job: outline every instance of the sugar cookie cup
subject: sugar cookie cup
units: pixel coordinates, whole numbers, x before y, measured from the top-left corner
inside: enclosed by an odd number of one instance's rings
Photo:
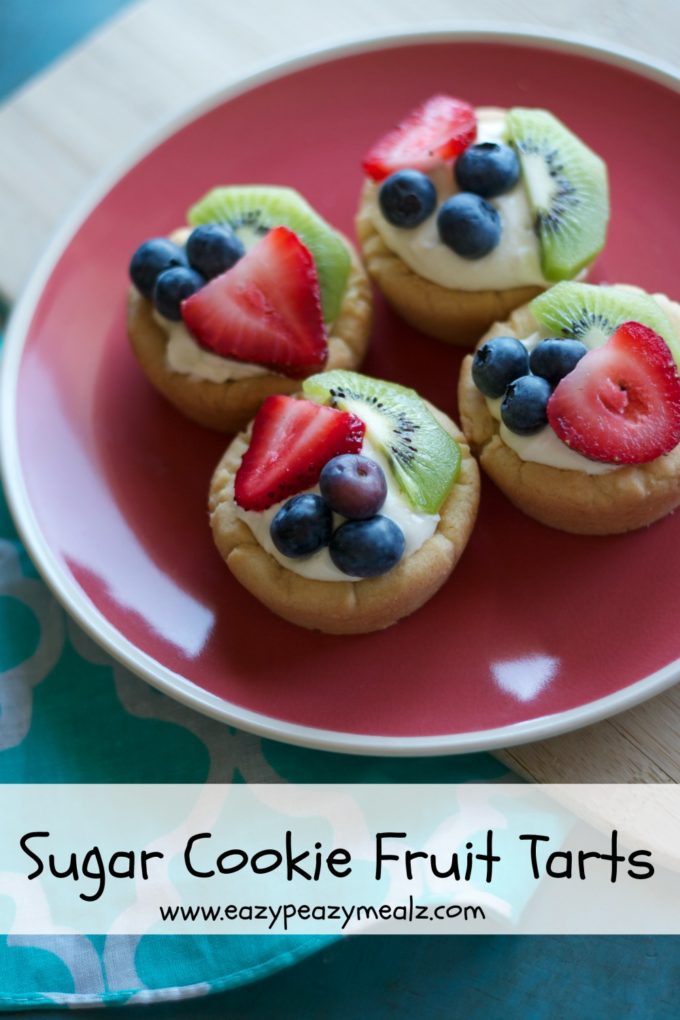
[[[601,160],[547,111],[483,107],[475,110],[455,99],[448,102],[466,107],[474,127],[450,141],[440,160],[411,151],[411,165],[418,173],[414,183],[397,181],[408,161],[409,132],[415,128],[419,138],[424,129],[418,118],[436,123],[437,108],[447,97],[433,97],[376,145],[363,162],[368,178],[363,185],[356,223],[361,252],[369,274],[398,315],[425,334],[455,345],[471,346],[494,321],[500,321],[558,280],[582,277],[604,243],[608,213],[606,170]],[[460,205],[451,224],[452,206],[466,198],[474,216],[481,213],[489,219],[491,236],[476,246],[460,236]],[[555,181],[554,151],[566,154],[558,169],[565,179],[564,195],[569,194],[570,177],[578,181],[580,203],[569,206],[564,198],[554,197],[550,211],[541,211],[541,204],[554,185],[540,186],[539,177]],[[578,238],[568,250],[555,251],[554,234],[545,224],[556,216],[583,217],[582,231],[570,224],[569,235]],[[493,150],[510,161],[504,179],[483,168],[490,163]],[[422,203],[422,219],[410,211]],[[533,156],[534,164],[526,174],[526,161]],[[449,131],[455,132],[455,106]],[[543,163],[537,176],[536,165]]]
[[[189,227],[178,230],[169,239],[155,238],[142,243],[131,257],[127,321],[131,348],[152,385],[183,414],[200,425],[231,433],[243,428],[269,394],[295,392],[304,377],[327,368],[357,368],[368,346],[372,320],[372,295],[367,275],[351,243],[318,215],[299,193],[289,188],[266,185],[233,185],[211,189],[187,212]]]
[[[603,474],[590,474],[582,470],[552,466],[524,459],[501,438],[499,420],[491,411],[486,398],[472,380],[473,355],[468,355],[462,363],[458,391],[460,418],[465,435],[482,468],[513,504],[529,516],[550,527],[577,534],[601,535],[623,533],[650,525],[675,509],[680,503],[680,445],[647,463],[622,466]],[[528,305],[512,312],[507,321],[495,323],[479,342],[478,347],[494,337],[516,337],[523,340],[533,335],[542,327]],[[663,295],[655,294],[653,300],[678,338],[680,338],[680,306]],[[634,295],[645,295],[639,288],[617,285],[616,289]]]
[[[476,518],[479,496],[479,471],[462,433],[450,418],[426,404],[442,430],[458,445],[460,460],[456,478],[442,502],[428,536],[413,552],[406,554],[381,576],[346,578],[337,571],[332,580],[300,575],[295,569],[297,562],[274,554],[264,531],[253,524],[254,514],[242,511],[236,500],[239,482],[235,480],[253,438],[253,425],[233,439],[219,463],[212,478],[209,499],[210,522],[216,546],[233,575],[252,594],[277,615],[304,628],[335,634],[360,634],[389,627],[427,602],[450,576],[468,541]],[[334,514],[335,534],[344,522]],[[328,577],[327,568],[320,562],[319,577]],[[361,449],[363,454],[373,450],[365,442]],[[312,575],[316,569],[313,563],[305,568]],[[267,413],[266,404],[259,414]],[[357,379],[356,373],[345,373]]]

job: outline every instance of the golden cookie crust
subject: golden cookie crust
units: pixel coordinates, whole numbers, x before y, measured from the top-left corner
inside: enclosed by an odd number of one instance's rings
[[[590,475],[580,471],[566,470],[524,461],[499,437],[499,426],[488,410],[485,399],[471,379],[472,354],[463,359],[459,382],[459,405],[462,427],[473,451],[479,458],[482,467],[513,504],[529,516],[549,526],[572,533],[599,535],[623,533],[650,525],[680,505],[680,445],[669,453],[647,464],[625,467],[604,475]],[[496,322],[479,342],[479,346],[494,335],[528,337],[539,325],[527,306],[514,311],[506,322]],[[653,295],[680,336],[680,306],[662,295]]]
[[[494,322],[505,319],[512,310],[530,301],[546,288],[539,286],[526,286],[501,290],[486,290],[474,291],[445,288],[418,275],[387,247],[373,225],[368,198],[372,190],[372,183],[367,181],[364,185],[356,221],[356,228],[364,261],[369,274],[388,301],[405,321],[425,334],[458,346],[472,346],[482,332]],[[481,118],[506,112],[500,108],[484,107],[476,111]]]
[[[381,577],[353,582],[333,582],[309,580],[286,569],[260,546],[247,525],[237,517],[233,494],[234,478],[249,440],[250,428],[235,437],[216,468],[211,484],[209,502],[211,526],[215,543],[231,572],[244,587],[276,614],[302,627],[334,634],[365,633],[389,627],[427,602],[448,578],[464,549],[473,528],[479,500],[479,472],[462,433],[448,417],[431,408],[438,420],[460,445],[462,457],[460,476],[443,505],[437,530],[417,551]]]
[[[272,373],[219,383],[172,371],[167,367],[165,355],[167,335],[153,317],[153,305],[132,286],[129,291],[127,313],[128,335],[132,349],[142,369],[153,386],[184,415],[201,426],[233,434],[243,428],[251,420],[266,397],[273,394],[291,394],[299,390],[301,381]],[[372,295],[369,281],[352,245],[347,241],[351,264],[347,287],[338,316],[330,331],[328,360],[325,369],[353,369],[359,366],[366,352],[372,326]]]

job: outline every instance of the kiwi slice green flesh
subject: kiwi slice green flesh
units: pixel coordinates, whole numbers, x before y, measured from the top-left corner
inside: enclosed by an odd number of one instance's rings
[[[608,180],[605,163],[553,115],[543,110],[512,108],[507,115],[506,128],[508,139],[518,151],[523,178],[541,247],[542,272],[547,280],[558,281],[572,278],[595,258],[604,245],[609,215]]]
[[[193,226],[216,222],[228,223],[238,235],[246,248],[250,248],[274,226],[286,226],[296,234],[312,254],[318,272],[324,320],[331,324],[337,317],[347,285],[350,268],[350,256],[346,243],[311,207],[297,192],[290,188],[274,186],[229,186],[213,188],[188,210],[188,223]]]
[[[597,347],[604,343],[621,324],[628,321],[640,322],[653,330],[665,340],[676,363],[680,368],[680,342],[666,316],[652,296],[619,286],[592,285],[574,282],[562,282],[531,301],[530,308],[535,318],[555,336],[580,340],[590,348]]]
[[[460,472],[461,454],[458,445],[436,420],[424,402],[415,391],[396,384],[370,378],[350,371],[335,370],[310,377],[303,382],[303,392],[308,398],[355,413],[365,423],[367,436],[385,456],[399,487],[417,511],[433,514],[437,513]]]

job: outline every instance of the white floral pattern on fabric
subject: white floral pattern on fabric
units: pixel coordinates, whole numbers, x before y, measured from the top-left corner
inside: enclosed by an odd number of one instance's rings
[[[43,583],[23,575],[18,552],[12,542],[2,539],[0,543],[0,595],[17,600],[33,614],[39,630],[37,646],[28,657],[0,673],[0,750],[16,746],[24,739],[30,727],[32,710],[33,688],[44,680],[54,666],[61,652],[64,640],[62,612]]]
[[[506,778],[507,771],[487,755],[420,760],[370,759],[291,747],[244,733],[195,713],[155,690],[112,661],[62,610],[35,574],[12,530],[4,507],[0,504],[6,525],[0,541],[0,782],[117,782],[258,783],[423,781],[457,782]],[[264,936],[244,938],[110,935],[99,940],[65,932],[48,936],[11,936],[0,938],[0,1011],[31,1007],[76,1008],[101,1004],[148,1003],[192,998],[262,978],[328,946],[335,937]],[[1,892],[17,905],[26,890],[17,888],[15,881]]]

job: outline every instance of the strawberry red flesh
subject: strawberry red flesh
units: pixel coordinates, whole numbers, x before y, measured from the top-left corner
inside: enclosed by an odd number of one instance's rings
[[[365,156],[362,165],[365,174],[374,181],[380,181],[396,171],[403,169],[414,169],[426,172],[438,163],[454,158],[476,139],[476,117],[474,109],[466,102],[444,95],[435,95],[414,110],[392,130],[380,139]]]
[[[570,447],[590,459],[615,464],[639,464],[646,463],[672,450],[680,441],[680,377],[668,347],[661,337],[642,324],[629,322],[619,327],[604,345],[588,352],[558,385],[550,398],[547,408],[548,420],[558,437]]]
[[[306,400],[280,395],[266,398],[254,421],[251,439],[235,478],[235,501],[245,510],[262,511],[283,500],[315,485],[325,464],[337,455],[360,452],[366,425],[356,415]]]
[[[223,357],[256,364],[293,378],[302,378],[324,367],[328,351],[327,337],[322,314],[318,276],[312,255],[292,231],[282,226],[273,229],[247,252],[233,267],[216,277],[181,304],[182,317],[189,331],[201,346]]]

